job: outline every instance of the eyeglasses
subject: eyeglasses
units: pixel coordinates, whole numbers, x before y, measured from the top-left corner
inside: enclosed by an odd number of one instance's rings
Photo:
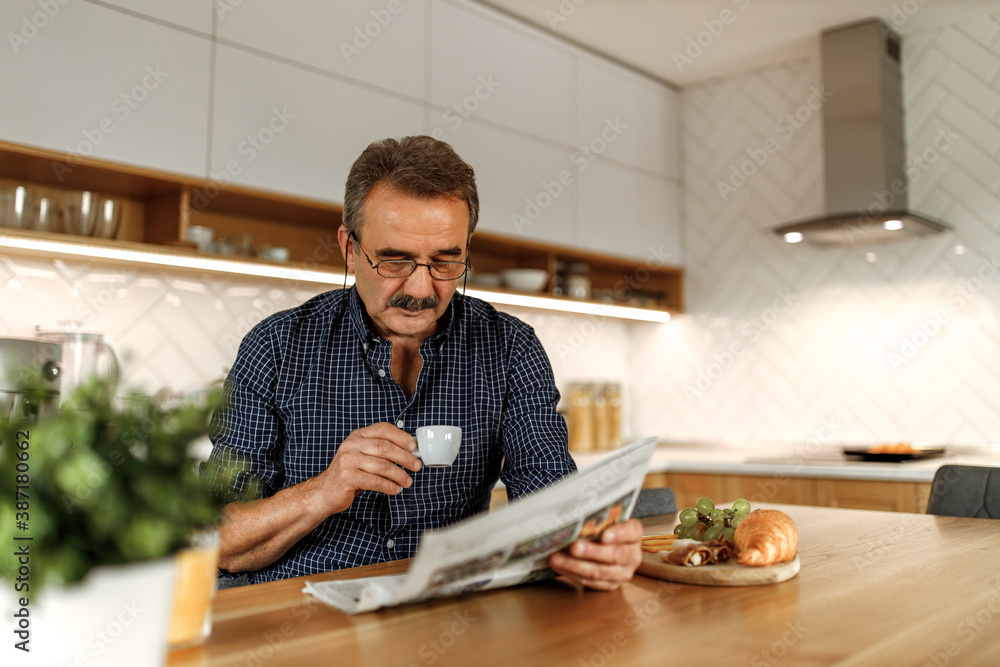
[[[394,260],[383,260],[374,264],[361,244],[356,234],[352,231],[350,235],[363,253],[370,267],[376,271],[380,276],[387,278],[402,278],[411,275],[418,266],[424,266],[428,268],[430,276],[436,280],[443,281],[456,280],[462,277],[469,268],[467,262],[441,261],[433,261],[429,263],[420,263],[413,260],[404,259]]]

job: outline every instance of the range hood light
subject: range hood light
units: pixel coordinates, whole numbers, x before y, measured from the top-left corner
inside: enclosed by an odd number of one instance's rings
[[[892,219],[890,220],[886,220],[883,224],[884,229],[888,231],[895,231],[903,229],[903,221],[896,219]]]
[[[798,243],[804,240],[803,234],[799,232],[789,232],[784,234],[784,240],[788,243],[795,244],[793,243]]]

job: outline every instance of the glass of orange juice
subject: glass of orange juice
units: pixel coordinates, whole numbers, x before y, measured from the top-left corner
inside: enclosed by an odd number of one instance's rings
[[[173,612],[168,635],[169,648],[176,649],[201,644],[211,634],[211,609],[216,587],[219,550],[219,530],[199,531],[193,535],[189,547],[177,553],[177,569]]]

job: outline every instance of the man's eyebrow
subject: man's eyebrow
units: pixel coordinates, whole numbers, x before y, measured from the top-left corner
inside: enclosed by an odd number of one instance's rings
[[[413,253],[391,247],[387,247],[376,250],[375,253],[378,257],[411,257]],[[458,246],[440,249],[433,253],[432,256],[440,256],[459,257],[463,254],[464,249]]]

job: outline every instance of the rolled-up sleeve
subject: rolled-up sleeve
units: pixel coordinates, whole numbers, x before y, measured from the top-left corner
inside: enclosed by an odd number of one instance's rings
[[[284,441],[280,418],[275,409],[274,400],[277,372],[275,345],[267,331],[259,326],[246,336],[240,346],[237,357],[224,385],[224,404],[213,415],[210,436],[214,446],[208,463],[228,472],[229,489],[218,489],[223,495],[248,499],[273,495],[282,487],[284,477],[281,463]]]
[[[568,450],[568,434],[565,420],[556,410],[559,396],[550,362],[538,338],[530,328],[522,328],[512,343],[508,372],[506,399],[502,417],[501,436],[504,458],[501,479],[507,488],[508,498],[513,499],[538,490],[577,470]]]

